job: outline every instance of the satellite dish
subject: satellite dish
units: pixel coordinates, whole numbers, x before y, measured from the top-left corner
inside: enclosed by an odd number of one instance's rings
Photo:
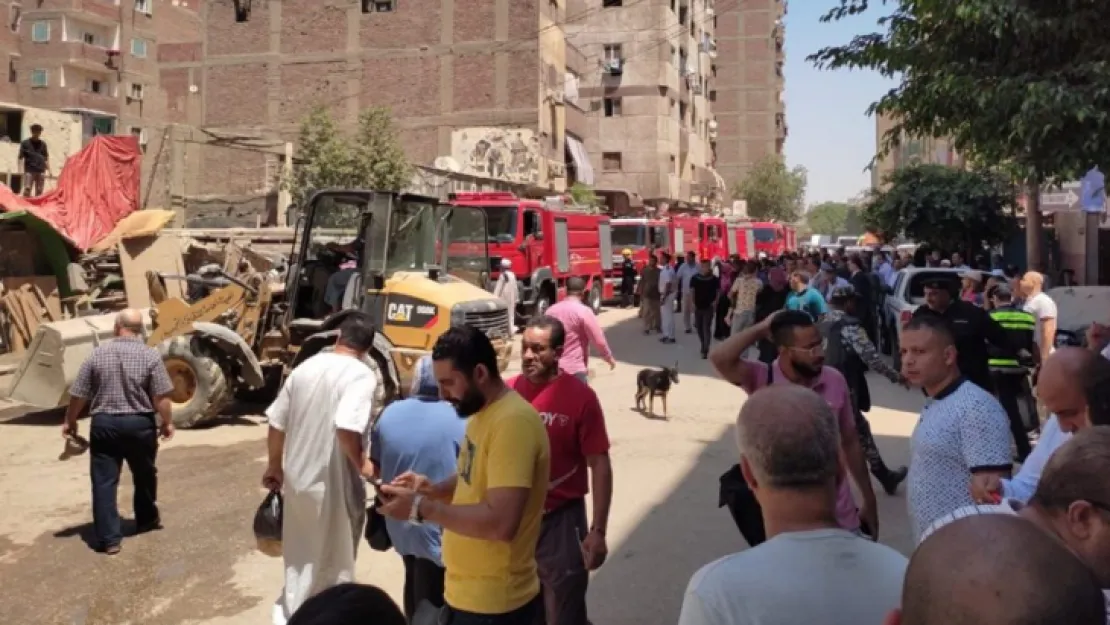
[[[458,173],[462,171],[462,167],[457,160],[449,156],[440,156],[435,159],[433,163],[434,168],[451,172]]]

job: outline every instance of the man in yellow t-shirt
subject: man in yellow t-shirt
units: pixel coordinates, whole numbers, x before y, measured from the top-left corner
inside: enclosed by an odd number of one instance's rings
[[[384,502],[382,514],[414,523],[433,523],[443,527],[443,561],[446,569],[444,594],[447,625],[531,625],[541,607],[535,554],[549,478],[550,449],[546,429],[537,412],[528,402],[506,386],[498,371],[496,353],[487,336],[472,327],[453,328],[439,338],[432,352],[433,366],[442,398],[454,404],[461,418],[469,418],[458,461],[458,475],[440,484],[430,484],[426,477],[409,473],[380,488]]]

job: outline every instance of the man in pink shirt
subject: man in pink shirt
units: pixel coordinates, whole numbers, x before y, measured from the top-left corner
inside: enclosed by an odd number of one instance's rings
[[[560,321],[565,329],[565,340],[563,352],[559,362],[560,369],[587,383],[587,378],[589,351],[592,343],[603,359],[613,369],[616,364],[603,332],[591,308],[584,304],[585,281],[580,278],[574,277],[568,280],[566,286],[566,296],[564,300],[548,308],[545,314]]]
[[[865,457],[856,428],[848,386],[842,374],[830,367],[824,367],[823,337],[807,312],[796,311],[781,311],[735,335],[717,346],[710,354],[710,361],[722,378],[743,389],[749,394],[772,384],[796,384],[810,388],[827,402],[838,420],[842,456],[863,498],[863,504],[858,510],[847,480],[841,477],[836,511],[838,524],[846,530],[862,532],[877,540],[879,527],[876,502]],[[770,338],[778,348],[778,358],[770,365],[741,357],[744,352],[763,338]]]

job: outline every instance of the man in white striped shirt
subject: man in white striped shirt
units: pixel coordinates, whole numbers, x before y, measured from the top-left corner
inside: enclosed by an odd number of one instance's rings
[[[1104,589],[1110,589],[1110,479],[1110,427],[1095,427],[1080,431],[1054,453],[1045,466],[1035,492],[1026,506],[1016,499],[1008,499],[993,505],[974,505],[961,508],[936,520],[921,533],[921,542],[940,528],[964,517],[991,514],[1015,515],[1027,520],[1064,543],[1091,569]],[[1104,590],[1107,600],[1107,616],[1110,623],[1110,591]]]

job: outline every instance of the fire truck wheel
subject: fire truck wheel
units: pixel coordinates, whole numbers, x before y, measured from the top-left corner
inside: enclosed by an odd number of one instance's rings
[[[589,296],[589,305],[595,315],[600,313],[602,308],[602,293],[600,281],[595,280]]]

